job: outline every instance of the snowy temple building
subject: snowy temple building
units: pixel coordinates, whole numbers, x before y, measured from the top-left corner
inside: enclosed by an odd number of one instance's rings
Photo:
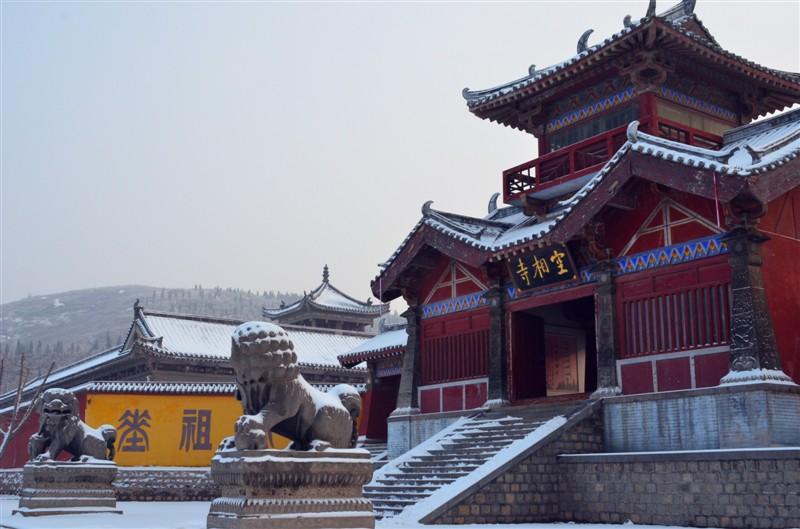
[[[761,66],[723,49],[694,13],[695,2],[685,0],[659,14],[652,0],[643,19],[626,17],[619,32],[592,45],[589,30],[578,39],[576,56],[544,69],[531,66],[526,76],[490,89],[462,91],[469,111],[477,117],[530,134],[538,147],[538,157],[502,171],[501,192],[492,196],[482,217],[442,211],[425,202],[420,220],[383,265],[371,288],[378,300],[405,299],[407,327],[383,333],[339,358],[345,366],[367,361],[372,383],[367,436],[387,436],[390,460],[366,490],[380,515],[426,523],[512,523],[542,521],[634,522],[727,527],[791,527],[800,521],[800,511],[761,510],[755,499],[779,484],[795,490],[800,468],[800,348],[797,324],[800,306],[800,109],[779,113],[800,102],[800,75]],[[776,472],[768,474],[742,474],[757,468]],[[746,493],[719,499],[725,491]],[[386,431],[377,425],[388,415]]]
[[[539,156],[502,172],[502,193],[492,196],[486,216],[476,217],[436,210],[429,201],[422,208],[422,217],[372,282],[373,293],[385,302],[402,296],[408,304],[408,337],[398,407],[428,413],[480,407],[486,402],[517,402],[574,394],[630,394],[717,386],[725,375],[759,371],[754,377],[800,381],[800,345],[795,324],[800,307],[800,274],[796,273],[800,244],[800,160],[800,110],[753,122],[756,117],[782,110],[800,101],[800,75],[762,67],[724,50],[693,13],[693,2],[684,2],[657,16],[652,13],[592,47],[585,32],[574,57],[496,88],[463,92],[469,111],[478,117],[529,133],[537,140]]]
[[[221,438],[228,434],[235,420],[241,413],[241,406],[234,398],[233,372],[229,363],[232,332],[242,321],[230,319],[150,311],[136,302],[133,308],[133,318],[127,335],[122,345],[53,372],[47,382],[47,387],[60,387],[77,390],[83,413],[97,423],[121,424],[126,411],[149,413],[151,449],[127,453],[123,445],[117,459],[122,465],[206,465]],[[366,390],[367,371],[361,367],[344,368],[337,357],[359,346],[374,336],[363,329],[388,309],[386,305],[359,302],[329,284],[329,273],[326,265],[323,275],[323,283],[298,303],[306,302],[297,310],[291,305],[274,316],[289,333],[294,344],[302,374],[312,384],[324,390],[340,383],[352,384],[362,392]],[[180,409],[206,409],[214,426],[208,442],[200,443],[204,448],[196,450],[180,450],[182,416]],[[27,458],[26,443],[30,432],[22,431],[0,465],[5,468],[22,466]],[[298,318],[287,324],[283,319],[295,317],[313,304],[313,318]],[[13,404],[13,394],[0,396],[0,409]],[[25,395],[29,398],[40,381],[36,379],[27,385]],[[27,429],[36,427],[33,417]],[[142,401],[140,408],[129,404]]]

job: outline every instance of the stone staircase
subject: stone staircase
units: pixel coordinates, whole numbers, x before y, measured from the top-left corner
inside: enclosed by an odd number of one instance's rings
[[[369,439],[360,440],[357,444],[357,448],[362,448],[367,450],[370,454],[374,469],[376,470],[380,468],[388,462],[388,447],[386,441],[380,441]]]
[[[502,449],[527,436],[554,417],[563,416],[567,417],[583,407],[585,401],[576,402],[574,400],[556,404],[543,404],[478,412],[472,417],[464,418],[443,430],[437,435],[393,461],[376,474],[371,483],[364,487],[364,496],[372,501],[377,519],[394,517],[400,514],[408,507],[428,498],[448,485],[477,471]],[[442,503],[448,499],[444,489]]]

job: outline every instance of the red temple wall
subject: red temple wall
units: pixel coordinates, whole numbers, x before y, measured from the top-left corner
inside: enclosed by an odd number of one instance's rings
[[[39,425],[39,415],[34,411],[28,418],[25,424],[11,441],[5,453],[0,461],[0,468],[18,468],[24,466],[28,459],[28,440],[30,436],[37,432]],[[86,402],[86,394],[77,394],[80,408],[80,414],[81,418],[85,418]],[[66,453],[62,453],[59,460],[67,460],[71,457]]]
[[[423,320],[421,327],[421,339],[420,408],[423,413],[469,409],[481,406],[486,400],[487,385],[485,381],[488,371],[489,315],[488,308],[481,308]]]
[[[716,386],[728,370],[730,315],[730,300],[729,289],[731,273],[726,254],[686,263],[623,276],[617,282],[618,340],[618,367],[623,392],[627,394]]]
[[[800,314],[800,188],[796,188],[770,203],[765,217],[761,220],[759,228],[772,238],[762,246],[764,284],[770,313],[772,317],[778,348],[782,361],[783,370],[800,384],[800,333],[798,329],[798,314]]]

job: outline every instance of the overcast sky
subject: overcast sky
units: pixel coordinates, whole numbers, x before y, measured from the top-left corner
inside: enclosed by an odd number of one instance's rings
[[[481,89],[521,77],[532,63],[543,67],[574,55],[577,38],[586,28],[595,28],[590,45],[620,29],[624,15],[644,16],[648,2],[576,2],[395,4],[139,3],[2,3],[2,212],[1,301],[79,288],[137,283],[165,287],[215,286],[302,291],[318,284],[323,263],[329,263],[334,284],[365,299],[379,263],[390,255],[419,218],[421,203],[431,199],[435,208],[482,216],[490,194],[499,190],[501,170],[535,157],[535,138],[471,116],[461,96],[462,87]],[[760,64],[800,72],[800,8],[798,2],[699,2],[695,11],[723,46]],[[661,1],[659,12],[673,4]]]

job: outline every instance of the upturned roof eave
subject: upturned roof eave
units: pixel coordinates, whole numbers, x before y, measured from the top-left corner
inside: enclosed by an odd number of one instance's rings
[[[689,42],[706,50],[706,54],[715,55],[718,63],[734,63],[742,66],[738,73],[743,74],[745,69],[752,69],[756,74],[747,76],[752,79],[757,76],[761,82],[790,91],[795,97],[800,98],[800,74],[772,69],[748,60],[724,49],[717,44],[705,42],[701,37],[679,29],[673,24],[658,17],[652,17],[633,28],[626,28],[598,44],[561,63],[538,72],[545,74],[537,78],[537,73],[488,89],[476,91],[464,90],[463,94],[470,112],[481,118],[506,123],[501,119],[497,119],[491,114],[490,110],[515,102],[522,98],[529,98],[546,89],[549,93],[554,85],[560,84],[586,71],[588,66],[609,58],[614,52],[613,48],[629,39],[633,39],[652,25],[657,25],[673,38],[685,43]],[[511,123],[505,124],[520,129]]]

